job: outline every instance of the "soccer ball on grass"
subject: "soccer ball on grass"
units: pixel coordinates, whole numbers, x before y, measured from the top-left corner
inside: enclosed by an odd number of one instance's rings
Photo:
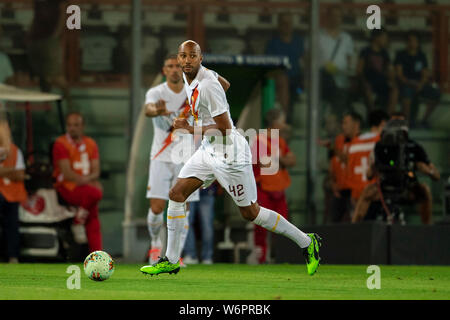
[[[103,251],[94,251],[87,256],[84,262],[84,269],[85,273],[89,279],[96,281],[102,281],[106,280],[110,278],[114,272],[115,265],[114,261],[111,256],[107,253]]]

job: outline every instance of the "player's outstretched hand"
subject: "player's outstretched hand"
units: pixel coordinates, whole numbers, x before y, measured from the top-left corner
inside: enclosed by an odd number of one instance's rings
[[[163,100],[158,100],[155,104],[156,110],[158,115],[161,116],[161,115],[166,116],[171,114],[173,112],[168,111],[166,107],[166,102]]]

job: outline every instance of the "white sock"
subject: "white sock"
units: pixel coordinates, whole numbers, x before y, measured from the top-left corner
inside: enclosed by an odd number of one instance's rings
[[[180,249],[179,256],[181,257],[186,241],[189,229],[189,216],[190,210],[186,211],[186,216],[184,220],[185,220],[184,226],[182,230],[182,232],[180,236]]]
[[[169,200],[167,212],[167,243],[166,256],[170,263],[177,263],[180,257],[181,237],[182,232],[184,228],[186,221],[185,208],[185,204],[180,202]]]
[[[260,210],[258,215],[253,222],[258,225],[272,232],[283,235],[294,241],[296,244],[302,248],[305,248],[309,246],[311,242],[311,238],[292,224],[279,214],[276,212],[266,208],[260,206]]]
[[[161,246],[160,235],[161,225],[162,227],[163,222],[164,212],[162,212],[158,214],[153,213],[151,209],[151,207],[148,211],[147,220],[147,224],[149,233],[151,238],[151,242],[152,248],[156,246]]]

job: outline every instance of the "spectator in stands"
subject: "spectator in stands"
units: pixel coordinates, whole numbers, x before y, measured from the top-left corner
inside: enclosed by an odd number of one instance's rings
[[[391,118],[384,128],[384,130],[396,127],[401,128],[407,138],[407,143],[405,149],[406,154],[405,158],[408,163],[406,164],[408,168],[412,168],[405,174],[406,184],[406,198],[401,200],[409,204],[413,203],[418,205],[418,209],[420,214],[422,223],[427,225],[432,223],[432,196],[430,188],[425,184],[418,181],[416,173],[418,171],[430,177],[432,180],[437,181],[440,179],[440,174],[434,164],[430,161],[426,152],[422,146],[408,137],[408,128],[406,119],[402,113],[395,113]],[[382,192],[375,182],[366,186],[357,202],[352,220],[353,224],[359,222],[365,219],[369,208],[372,202],[378,201],[382,200]],[[375,157],[370,157],[371,160],[367,175],[369,179],[376,178],[378,174],[375,167]]]
[[[400,99],[405,116],[410,120],[410,125],[414,128],[417,109],[419,103],[422,99],[426,101],[427,107],[424,117],[420,125],[422,127],[429,128],[428,120],[430,116],[440,100],[440,91],[432,82],[428,66],[428,61],[420,46],[419,36],[416,32],[410,31],[407,36],[407,43],[405,49],[397,52],[395,60],[395,67],[400,89]],[[415,106],[415,110],[414,115],[411,115],[411,106]]]
[[[286,71],[281,71],[274,74],[276,83],[277,98],[281,105],[285,114],[292,115],[293,105],[303,85],[303,80],[301,68],[301,60],[304,54],[304,43],[302,37],[294,32],[293,25],[293,15],[288,12],[283,12],[278,15],[278,34],[275,36],[268,42],[265,53],[269,55],[281,55],[289,57],[291,68]],[[287,121],[290,123],[293,117],[288,117]]]
[[[253,167],[257,186],[257,193],[258,201],[260,205],[270,209],[275,210],[285,218],[288,219],[288,210],[285,191],[290,185],[291,180],[287,169],[296,165],[296,158],[293,152],[289,148],[285,140],[279,135],[279,139],[275,139],[272,132],[277,130],[281,131],[285,129],[286,125],[285,115],[281,109],[270,109],[265,116],[265,121],[267,130],[267,134],[262,133],[257,137],[252,145],[252,155],[255,160]],[[255,225],[254,240],[256,251],[261,253],[258,258],[259,263],[265,263],[267,259],[267,233],[266,229]],[[279,169],[276,173],[271,175],[264,173],[262,169],[266,167],[270,167],[273,161],[278,161]]]
[[[221,186],[215,182],[210,187],[200,190],[200,200],[197,202],[190,202],[189,229],[184,250],[184,257],[183,262],[188,265],[191,264],[196,264],[199,262],[196,248],[195,223],[197,216],[200,220],[201,242],[201,262],[204,264],[213,264],[214,244],[214,212],[215,198]]]
[[[11,84],[13,81],[14,72],[12,64],[9,57],[6,53],[0,51],[0,83],[7,84]],[[2,28],[0,24],[0,40],[2,36]]]
[[[344,115],[342,119],[342,133],[336,137],[333,149],[333,155],[330,161],[329,168],[329,173],[331,180],[331,187],[333,194],[331,200],[330,208],[331,222],[336,223],[350,221],[350,215],[352,210],[351,195],[351,187],[348,180],[348,168],[347,164],[348,158],[348,149],[352,140],[360,134],[362,119],[360,115],[354,112],[349,112]]]
[[[340,116],[346,112],[349,107],[349,99],[350,77],[352,70],[352,59],[354,55],[354,46],[352,38],[349,34],[341,29],[342,21],[342,10],[337,6],[329,6],[326,12],[327,21],[324,27],[319,34],[319,48],[321,71],[321,95],[322,99],[331,105],[333,114]]]
[[[62,90],[65,98],[69,99],[69,87],[64,74],[63,61],[64,52],[62,38],[63,32],[66,27],[66,17],[67,19],[66,9],[68,5],[65,0],[33,0],[34,17],[29,32],[28,56],[33,75],[38,76],[41,91],[46,92],[50,92],[53,86],[55,86]]]
[[[54,170],[53,175],[56,181],[55,187],[60,197],[68,204],[78,207],[72,226],[72,231],[76,242],[81,244],[88,242],[90,251],[102,250],[102,239],[100,227],[98,204],[102,198],[103,193],[101,183],[98,181],[100,173],[100,164],[98,147],[95,141],[91,138],[83,134],[84,128],[84,118],[79,112],[71,112],[66,117],[66,127],[67,133],[57,138],[52,148]]]
[[[370,45],[362,50],[359,57],[357,68],[357,74],[368,111],[374,110],[377,105],[381,108],[385,109],[389,113],[394,111],[397,104],[398,96],[398,90],[395,79],[395,71],[387,50],[388,42],[388,35],[386,29],[374,29],[371,34]]]
[[[8,263],[18,263],[20,248],[19,223],[18,211],[19,207],[19,203],[27,199],[27,194],[24,186],[25,172],[25,167],[23,155],[19,148],[12,142],[10,129],[6,119],[0,119],[0,217],[2,221],[3,240],[6,241]]]

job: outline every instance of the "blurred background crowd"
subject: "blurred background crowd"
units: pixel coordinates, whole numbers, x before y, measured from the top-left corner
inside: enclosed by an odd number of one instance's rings
[[[13,173],[1,170],[0,203],[4,259],[17,263],[27,226],[45,223],[28,217],[39,203],[35,190],[55,187],[58,205],[65,207],[73,237],[67,243],[89,243],[89,250],[104,249],[114,255],[127,257],[131,243],[141,243],[132,257],[144,259],[149,242],[145,221],[147,203],[145,196],[151,135],[151,121],[143,119],[135,105],[143,105],[143,92],[162,81],[161,69],[165,55],[177,52],[178,45],[188,38],[199,41],[205,55],[205,65],[217,71],[232,84],[227,94],[235,123],[245,123],[243,108],[256,104],[259,109],[256,128],[279,129],[281,138],[279,145],[282,170],[276,176],[258,177],[260,163],[254,166],[258,184],[258,197],[269,208],[276,208],[298,226],[320,224],[355,224],[374,220],[402,224],[431,224],[442,221],[449,213],[447,182],[450,172],[449,138],[450,134],[449,23],[450,7],[447,0],[392,0],[380,1],[348,0],[321,1],[317,11],[318,29],[313,28],[310,1],[243,1],[120,0],[76,1],[81,10],[81,30],[68,30],[66,26],[68,0],[0,0],[0,83],[22,89],[58,94],[61,98],[58,106],[53,102],[19,102],[0,97],[5,135],[1,148],[16,156],[7,163],[18,171],[12,180],[27,187],[28,197],[8,198],[8,181]],[[224,251],[234,249],[234,261],[238,261],[236,245],[248,251],[247,263],[271,263],[271,240],[263,230],[249,230],[218,185],[201,193],[201,201],[190,210],[200,214],[193,215],[185,253],[190,263],[221,261]],[[405,151],[413,164],[409,171],[408,194],[401,200],[387,203],[374,172],[374,149],[388,123],[406,134]],[[77,148],[85,143],[97,171],[83,183],[97,186],[96,191],[86,190],[81,200],[59,189],[56,169],[71,151],[71,140]],[[243,65],[216,62],[222,57],[283,57],[284,65]],[[381,29],[368,30],[366,8],[374,3],[381,7]],[[137,74],[132,72],[135,60],[140,61],[138,79],[140,96],[135,97],[131,85]],[[76,224],[85,226],[88,239],[77,239]],[[311,146],[311,118],[317,121],[316,138]],[[138,54],[132,43],[137,33],[140,38]],[[80,167],[72,168],[73,174],[83,175],[82,158]],[[137,16],[132,10],[138,3],[140,9]],[[233,230],[242,230],[243,237],[236,232],[233,243]],[[67,149],[54,145],[55,141],[66,145]],[[145,128],[136,132],[140,120]],[[68,244],[61,242],[57,254]],[[318,117],[310,118],[313,109]],[[144,135],[141,142],[132,141]]]

